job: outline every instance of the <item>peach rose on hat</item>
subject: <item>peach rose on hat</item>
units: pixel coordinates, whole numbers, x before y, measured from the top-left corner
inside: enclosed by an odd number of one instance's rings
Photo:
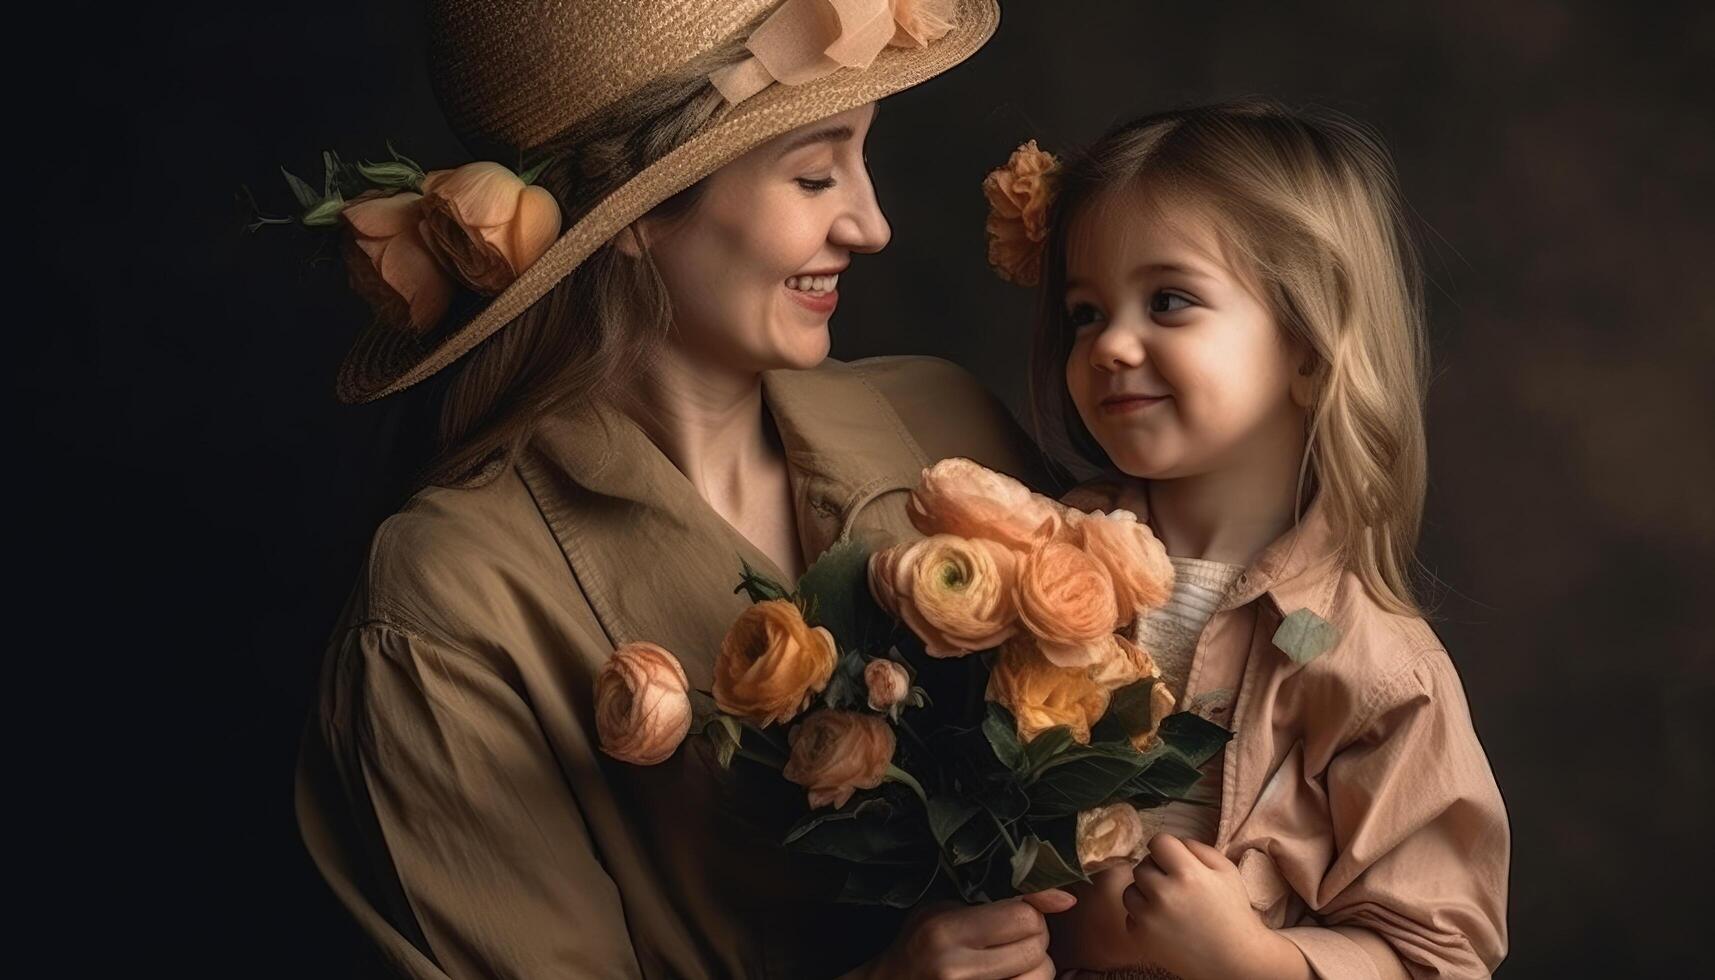
[[[345,261],[350,288],[367,303],[381,320],[398,329],[421,332],[432,328],[448,310],[455,287],[420,230],[421,194],[409,192],[391,193],[371,189],[339,210],[339,219],[349,232],[345,240]]]
[[[467,287],[484,296],[497,295],[557,239],[561,224],[560,209],[552,194],[540,185],[528,184],[504,165],[480,160],[454,169],[428,172],[422,180],[422,233],[449,270]]]
[[[653,765],[667,759],[688,735],[692,720],[688,678],[678,660],[664,648],[647,642],[632,642],[618,648],[603,667],[595,683],[595,715],[601,750],[622,761],[639,765]]]

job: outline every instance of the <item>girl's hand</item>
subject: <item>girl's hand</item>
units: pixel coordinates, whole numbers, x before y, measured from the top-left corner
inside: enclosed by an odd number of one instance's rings
[[[978,906],[946,905],[927,908],[910,920],[897,940],[883,956],[859,973],[865,977],[910,980],[1054,980],[1054,967],[1047,954],[1048,934],[1044,913],[1064,912],[1077,902],[1069,893],[1055,889]]]
[[[1156,964],[1184,978],[1311,978],[1309,967],[1296,946],[1267,927],[1254,912],[1238,868],[1217,849],[1194,840],[1184,840],[1168,834],[1156,834],[1148,843],[1149,856],[1133,870],[1133,882],[1122,894],[1134,934]]]

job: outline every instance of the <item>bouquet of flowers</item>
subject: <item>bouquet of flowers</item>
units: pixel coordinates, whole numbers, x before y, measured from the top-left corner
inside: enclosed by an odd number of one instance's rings
[[[1144,828],[1136,810],[1183,798],[1231,733],[1176,706],[1148,652],[1118,632],[1171,594],[1172,568],[1158,539],[1128,511],[1086,513],[1060,504],[969,460],[951,459],[926,470],[909,503],[909,517],[925,538],[876,550],[849,540],[824,553],[791,590],[745,567],[738,586],[753,602],[730,628],[716,657],[712,692],[693,692],[672,653],[649,643],[627,644],[606,665],[596,685],[597,726],[604,751],[628,763],[654,764],[670,756],[693,729],[712,741],[721,765],[763,766],[805,790],[806,809],[783,838],[785,847],[850,861],[845,900],[910,907],[934,889],[975,903],[1085,880],[1095,868],[1140,857]]]

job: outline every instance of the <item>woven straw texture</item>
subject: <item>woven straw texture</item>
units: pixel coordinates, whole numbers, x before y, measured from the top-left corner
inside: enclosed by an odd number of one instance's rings
[[[959,0],[956,23],[948,34],[923,48],[886,48],[864,71],[845,69],[803,86],[772,85],[626,182],[578,220],[514,282],[484,307],[454,307],[447,315],[451,324],[471,315],[468,323],[422,337],[374,323],[363,331],[340,367],[335,394],[346,403],[366,402],[394,394],[440,371],[529,308],[612,236],[663,201],[757,145],[794,128],[882,98],[915,85],[963,61],[991,37],[1000,19],[996,0]],[[552,119],[552,131],[627,94],[656,73],[670,69],[729,40],[772,3],[665,0],[611,0],[607,3],[550,2],[545,9],[564,13],[564,21],[547,28],[539,22],[544,5],[513,0],[451,0],[438,6],[433,57],[448,65],[489,64],[468,69],[475,81],[448,113],[456,129],[526,146],[545,137],[533,119]],[[543,46],[554,49],[548,66],[592,85],[573,105],[546,105],[540,90],[577,86],[573,81],[541,86],[540,63],[517,69],[520,58],[540,57]],[[442,48],[458,38],[441,31],[466,29],[470,51],[454,55]],[[615,70],[614,50],[626,51],[635,65]],[[526,74],[536,83],[534,93],[516,92]],[[591,80],[589,64],[600,65],[611,77]],[[639,46],[628,51],[621,46],[629,38]]]

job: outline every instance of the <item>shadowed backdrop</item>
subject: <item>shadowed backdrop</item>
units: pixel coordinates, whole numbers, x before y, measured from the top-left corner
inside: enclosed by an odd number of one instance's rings
[[[999,282],[985,266],[980,178],[1024,138],[1066,150],[1132,114],[1251,93],[1332,106],[1377,126],[1393,148],[1428,261],[1434,374],[1429,404],[1431,484],[1421,558],[1438,579],[1435,624],[1458,666],[1513,823],[1510,977],[1673,975],[1708,969],[1704,937],[1715,679],[1708,619],[1714,552],[1715,288],[1708,188],[1715,185],[1715,139],[1708,116],[1715,18],[1699,4],[1329,2],[1310,4],[1009,0],[997,38],[962,68],[884,103],[867,151],[893,242],[843,275],[834,354],[930,353],[964,363],[1022,415],[1030,294]],[[196,2],[114,17],[92,4],[62,4],[54,40],[69,47],[74,70],[36,77],[13,125],[63,153],[26,207],[62,207],[33,257],[60,304],[21,362],[26,432],[89,476],[42,488],[104,552],[98,580],[61,535],[45,540],[39,568],[71,615],[111,623],[73,669],[138,708],[117,758],[101,768],[101,837],[133,871],[92,876],[62,864],[45,895],[106,902],[166,962],[258,976],[343,976],[352,934],[298,844],[291,808],[292,762],[326,639],[376,522],[397,507],[421,448],[412,402],[343,408],[331,399],[333,368],[365,314],[329,253],[314,263],[300,230],[243,231],[242,183],[272,212],[290,206],[279,165],[319,182],[321,149],[374,160],[387,139],[431,169],[468,161],[437,111],[422,60],[418,4],[387,0],[338,9]],[[38,762],[51,786],[83,781],[73,761]]]

